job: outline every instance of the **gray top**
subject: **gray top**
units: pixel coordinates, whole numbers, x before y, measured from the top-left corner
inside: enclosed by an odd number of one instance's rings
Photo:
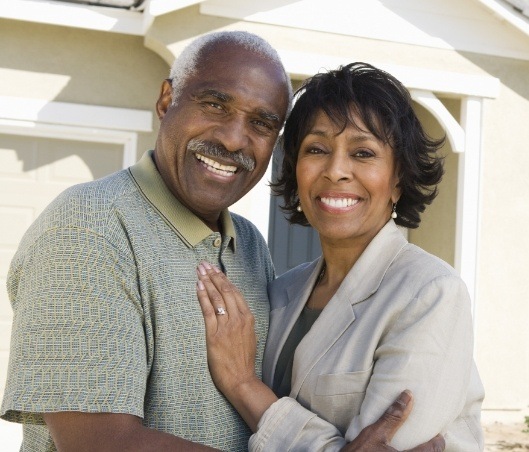
[[[301,312],[288,337],[279,356],[275,371],[273,389],[275,393],[278,397],[284,397],[289,395],[291,390],[291,385],[292,369],[295,351],[298,345],[320,315],[321,310],[310,309],[305,306]]]

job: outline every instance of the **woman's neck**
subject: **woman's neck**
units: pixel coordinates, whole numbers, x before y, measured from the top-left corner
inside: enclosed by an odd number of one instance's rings
[[[310,309],[323,309],[334,295],[351,269],[367,246],[367,244],[359,243],[345,245],[342,243],[332,242],[328,242],[321,240],[322,251],[324,263],[321,271],[306,305]]]

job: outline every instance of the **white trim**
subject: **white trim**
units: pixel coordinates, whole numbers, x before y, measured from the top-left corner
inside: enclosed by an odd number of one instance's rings
[[[148,111],[47,101],[43,100],[6,97],[0,96],[0,133],[17,135],[64,139],[88,142],[94,142],[118,144],[123,146],[123,156],[122,165],[124,169],[137,161],[137,132],[152,132],[152,112]]]
[[[480,218],[480,192],[481,158],[482,112],[483,100],[475,97],[462,98],[461,119],[462,126],[465,131],[465,152],[459,155],[456,219],[456,234],[455,267],[460,273],[468,288],[472,302],[472,310],[475,319],[476,304],[476,280],[478,256],[478,242]]]
[[[0,133],[15,135],[61,139],[86,142],[94,142],[123,145],[123,154],[122,167],[126,168],[137,161],[136,155],[137,145],[137,133],[131,132],[123,132],[104,129],[87,128],[59,125],[44,124],[36,122],[12,120],[0,119]]]
[[[465,132],[461,126],[442,103],[432,92],[417,90],[411,90],[410,93],[412,98],[427,109],[444,127],[449,141],[451,145],[453,152],[458,153],[464,152],[465,146]]]
[[[23,98],[0,96],[0,118],[43,123],[58,124],[73,126],[92,127],[98,129],[109,129],[140,132],[152,132],[152,115],[151,111],[69,103],[57,102],[40,99]]]
[[[146,10],[148,9],[150,14],[156,17],[162,15],[176,11],[196,4],[202,3],[203,0],[150,0],[145,9]]]
[[[506,21],[514,27],[529,37],[529,20],[521,16],[521,13],[515,11],[512,6],[496,0],[476,0],[490,10],[497,16],[502,20]]]
[[[0,18],[19,20],[78,28],[143,36],[143,16],[141,12],[127,10],[119,8],[113,8],[61,2],[57,2],[49,0],[0,0]]]
[[[494,98],[498,96],[500,87],[499,79],[483,74],[465,74],[447,71],[434,70],[412,67],[371,62],[374,65],[390,73],[403,83],[409,89],[431,91],[441,94],[472,96],[488,98]],[[305,78],[323,70],[334,69],[341,65],[348,60],[343,57],[334,57],[329,55],[282,50],[278,48],[278,52],[287,72],[293,77]]]

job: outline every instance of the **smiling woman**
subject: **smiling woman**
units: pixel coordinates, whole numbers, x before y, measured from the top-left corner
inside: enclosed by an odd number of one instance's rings
[[[387,221],[393,205],[397,203],[400,196],[399,181],[393,151],[390,145],[379,140],[371,133],[364,132],[368,128],[356,114],[351,120],[353,125],[343,129],[343,125],[334,123],[325,113],[319,113],[314,120],[314,125],[302,141],[298,155],[296,171],[299,199],[299,205],[306,219],[319,233],[322,241],[326,238],[333,240],[341,238],[369,243]]]
[[[198,296],[205,314],[212,303],[227,307],[227,317],[206,317],[209,365],[215,383],[255,431],[250,442],[250,450],[339,450],[360,440],[362,429],[376,420],[401,390],[411,389],[415,401],[412,413],[390,444],[399,450],[413,448],[442,431],[448,451],[479,451],[484,447],[479,415],[484,392],[472,356],[472,325],[469,296],[463,281],[448,264],[407,242],[395,224],[417,228],[422,210],[435,198],[442,173],[442,161],[436,152],[444,140],[428,138],[413,111],[409,94],[396,78],[365,63],[355,63],[312,77],[298,90],[300,95],[286,123],[283,138],[283,171],[274,189],[283,196],[290,222],[313,226],[319,235],[323,255],[314,262],[300,265],[272,282],[269,289],[271,306],[270,325],[263,363],[263,382],[258,381],[251,366],[253,326],[241,295],[218,270],[199,267]]]

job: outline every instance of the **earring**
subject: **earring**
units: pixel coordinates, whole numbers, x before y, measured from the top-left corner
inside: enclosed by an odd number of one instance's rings
[[[297,212],[302,212],[303,210],[301,206],[301,203],[299,202],[297,207],[296,208]]]
[[[397,203],[393,203],[392,211],[391,216],[392,219],[396,219],[398,215],[397,215],[396,211]]]

